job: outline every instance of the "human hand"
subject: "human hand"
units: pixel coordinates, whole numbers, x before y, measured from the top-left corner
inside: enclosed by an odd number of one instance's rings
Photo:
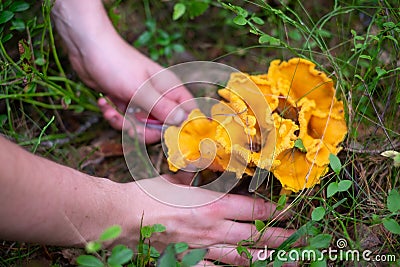
[[[124,42],[120,43],[115,40],[109,50],[105,48],[104,50],[108,51],[112,49],[106,57],[99,62],[99,56],[95,55],[86,61],[81,58],[77,58],[71,57],[71,61],[77,70],[81,70],[80,75],[85,83],[100,91],[104,92],[108,95],[108,99],[104,98],[100,98],[98,102],[104,117],[110,124],[113,127],[119,130],[127,130],[132,137],[135,133],[144,138],[146,143],[152,143],[158,141],[161,133],[159,130],[141,127],[143,125],[136,125],[134,130],[129,124],[124,124],[124,113],[130,101],[134,95],[133,104],[148,112],[158,120],[167,124],[179,124],[184,120],[192,107],[192,105],[185,105],[184,102],[192,99],[192,96],[184,86],[174,88],[168,84],[181,84],[172,72],[164,76],[165,82],[151,80],[145,89],[137,90],[142,84],[152,76],[161,71],[168,72],[157,64],[146,57]],[[82,67],[82,64],[94,67],[88,68]],[[90,69],[90,73],[85,71]]]
[[[192,98],[191,94],[182,86],[178,86],[172,90],[172,85],[181,84],[172,72],[165,75],[161,81],[153,81],[141,93],[136,91],[145,81],[155,74],[164,70],[161,66],[149,59],[123,40],[115,30],[106,13],[101,1],[60,0],[55,3],[53,13],[58,31],[63,38],[68,49],[68,53],[71,64],[85,84],[107,95],[116,106],[112,105],[103,98],[98,101],[104,116],[115,129],[123,129],[123,116],[120,112],[124,113],[129,102],[135,93],[134,104],[145,111],[150,112],[157,119],[168,124],[178,124],[184,120],[191,107],[180,104]],[[147,129],[144,138],[147,143],[158,141],[160,137],[160,131],[152,129]],[[144,135],[143,127],[137,129],[139,134]]]
[[[198,207],[178,207],[162,203],[143,191],[140,187],[159,187],[163,178],[146,179],[128,184],[120,185],[123,194],[127,196],[125,203],[129,212],[124,215],[130,217],[125,220],[125,227],[130,230],[132,226],[137,234],[140,230],[138,223],[143,219],[143,225],[151,225],[160,223],[166,226],[166,232],[154,234],[151,239],[151,245],[162,251],[170,242],[187,242],[190,248],[208,248],[207,259],[238,265],[248,265],[248,259],[237,253],[236,248],[239,241],[251,239],[257,241],[256,245],[262,248],[266,245],[270,248],[276,248],[295,231],[274,227],[270,227],[261,235],[250,221],[258,220],[283,219],[287,218],[290,214],[277,212],[274,204],[258,199],[245,196],[228,194],[224,196],[219,193],[198,188],[190,188],[191,197],[207,200],[211,198],[220,197],[217,201]],[[249,249],[256,259],[258,250]],[[138,241],[130,239],[125,242],[131,245]]]

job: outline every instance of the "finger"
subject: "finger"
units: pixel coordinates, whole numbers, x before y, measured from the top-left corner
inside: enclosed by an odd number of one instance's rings
[[[148,129],[142,125],[134,125],[124,121],[124,117],[120,113],[120,112],[116,110],[114,106],[112,106],[105,98],[101,98],[98,100],[98,104],[104,117],[113,128],[117,130],[126,130],[131,138],[137,137],[141,139],[139,140],[143,140],[148,144],[154,143],[159,141],[161,137],[161,131],[154,129]],[[116,105],[120,106],[117,108],[125,108],[121,102],[116,101]]]
[[[266,220],[275,217],[281,220],[288,218],[290,215],[287,211],[286,214],[276,210],[276,205],[270,202],[265,202],[263,199],[231,194],[228,194],[220,200],[214,203],[221,212],[225,219],[236,220],[248,221],[255,220]]]
[[[251,240],[255,242],[259,246],[263,246],[267,245],[269,247],[275,248],[280,246],[283,242],[293,234],[297,230],[291,229],[287,229],[275,227],[268,227],[261,233],[257,230],[254,224],[248,223],[242,223],[231,221],[226,220],[220,227],[219,232],[224,234],[220,240],[222,240],[226,243],[235,244],[243,240]]]
[[[123,124],[123,116],[113,107],[109,104],[105,98],[101,98],[98,100],[98,104],[102,113],[103,113],[103,117],[107,120],[112,127],[118,130],[122,130]]]
[[[130,137],[134,138],[138,138],[143,141],[147,144],[150,144],[155,143],[159,141],[161,137],[161,131],[156,129],[151,129],[139,124],[133,125],[129,123],[128,122],[128,126],[125,126],[126,124],[124,123],[124,128],[125,128],[129,129],[127,131]]]
[[[248,255],[244,251],[240,255],[237,249],[237,246],[227,245],[214,245],[216,246],[209,247],[209,251],[206,256],[207,259],[234,265],[237,266],[249,266],[257,260],[264,261],[268,259],[273,256],[272,254],[277,252],[274,250],[270,250],[266,247],[261,249],[253,249],[247,248]],[[299,266],[298,262],[288,262],[283,264],[284,267],[290,267]],[[271,264],[265,266],[272,266],[272,261]],[[251,260],[249,258],[251,254]]]
[[[178,104],[180,104],[180,107],[186,111],[188,113],[194,109],[197,108],[197,105],[194,99],[193,100],[193,95],[183,86],[179,86],[177,87],[167,93],[163,96],[173,101]]]
[[[194,266],[196,267],[217,267],[217,265],[216,265],[210,261],[203,260],[201,261]]]
[[[187,113],[183,108],[179,107],[177,103],[165,97],[159,92],[151,85],[151,84],[147,83],[137,91],[133,99],[135,103],[143,109],[151,113],[155,118],[168,124],[176,125],[179,124],[187,118]]]
[[[249,259],[249,255],[246,255],[246,253],[239,254],[236,246],[230,245],[214,245],[216,246],[209,247],[209,251],[206,256],[207,259],[214,260],[220,262],[237,266],[249,266],[251,261],[253,262],[257,260],[264,260],[271,255],[271,251],[265,251],[262,249],[246,249],[252,257],[252,259]]]

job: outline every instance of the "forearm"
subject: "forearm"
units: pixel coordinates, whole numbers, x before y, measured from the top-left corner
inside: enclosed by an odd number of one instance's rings
[[[119,191],[123,186],[107,180],[89,176],[72,169],[33,155],[0,137],[0,186],[1,190],[0,199],[0,239],[15,240],[60,245],[82,245],[86,241],[96,239],[103,230],[109,226],[115,224],[125,225],[124,217],[128,214],[123,215],[122,207],[124,207],[124,193]]]
[[[127,43],[122,38],[115,30],[100,0],[57,0],[52,11],[57,30],[67,46],[70,61],[73,67],[85,83],[92,88],[117,98],[129,100],[132,96],[137,88],[152,74],[162,69]],[[133,75],[136,79],[131,78]]]
[[[104,41],[104,39],[117,37],[118,35],[108,17],[101,0],[56,0],[52,12],[57,29],[63,38],[70,53],[78,55],[87,52],[83,46],[89,43],[94,46]]]

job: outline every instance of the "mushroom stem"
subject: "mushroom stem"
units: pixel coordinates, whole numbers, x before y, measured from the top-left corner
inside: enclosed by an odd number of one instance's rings
[[[293,192],[290,190],[286,189],[282,187],[281,192],[280,190],[280,195],[286,195],[287,196],[291,194]]]

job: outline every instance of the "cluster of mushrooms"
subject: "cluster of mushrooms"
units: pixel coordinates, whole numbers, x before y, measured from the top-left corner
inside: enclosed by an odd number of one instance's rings
[[[225,88],[217,90],[222,100],[212,106],[209,117],[196,108],[179,127],[169,126],[164,134],[164,141],[168,151],[168,160],[170,171],[176,171],[182,169],[208,169],[220,172],[226,171],[235,173],[238,179],[242,178],[243,174],[254,175],[257,168],[269,170],[280,181],[283,189],[295,192],[314,186],[328,170],[330,153],[336,155],[341,149],[340,145],[347,133],[343,102],[336,99],[333,81],[324,73],[316,69],[314,63],[300,58],[293,58],[288,61],[275,60],[271,62],[267,74],[251,75],[240,73],[232,73]]]

